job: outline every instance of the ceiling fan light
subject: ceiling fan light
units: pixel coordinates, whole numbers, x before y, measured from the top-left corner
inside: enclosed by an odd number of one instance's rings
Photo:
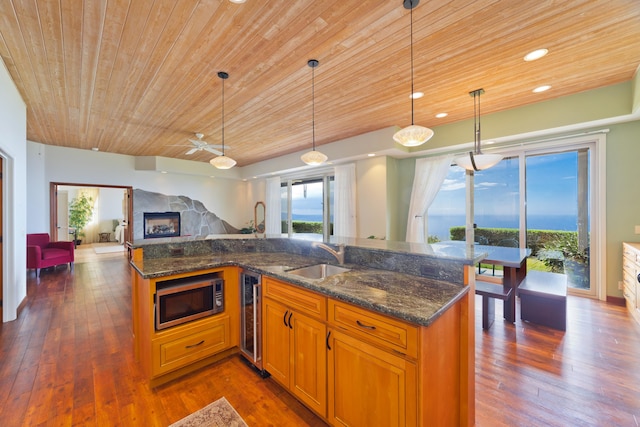
[[[236,165],[237,162],[231,158],[223,155],[224,156],[219,156],[214,158],[210,160],[210,164],[219,169],[229,169]]]
[[[503,159],[503,156],[499,154],[483,154],[485,153],[474,154],[473,152],[469,152],[468,155],[464,155],[459,157],[454,160],[457,165],[467,170],[474,171],[478,171],[487,169],[492,167],[498,163]]]
[[[302,155],[301,159],[305,164],[314,166],[315,165],[319,165],[325,163],[328,159],[328,157],[322,153],[316,150],[312,150]]]
[[[434,135],[434,131],[428,128],[422,126],[416,125],[411,125],[400,130],[394,134],[393,139],[398,143],[402,145],[407,147],[411,147],[418,146],[426,142]]]

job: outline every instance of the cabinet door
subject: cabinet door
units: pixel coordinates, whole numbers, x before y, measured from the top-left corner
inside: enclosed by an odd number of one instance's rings
[[[268,371],[272,376],[276,380],[286,387],[289,387],[290,351],[290,330],[287,323],[290,312],[286,307],[268,298],[263,298],[263,357],[264,369]]]
[[[415,426],[417,422],[417,386],[416,381],[417,369],[415,364],[411,362],[340,332],[332,329],[329,342],[331,348],[328,352],[328,416],[330,424],[348,426]]]
[[[291,368],[290,391],[309,407],[323,417],[326,417],[327,399],[327,391],[326,378],[327,368],[326,327],[323,323],[296,312],[292,316],[291,340],[292,364]]]

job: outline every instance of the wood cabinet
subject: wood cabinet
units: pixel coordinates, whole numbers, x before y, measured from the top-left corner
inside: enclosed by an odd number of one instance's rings
[[[281,281],[264,277],[263,320],[264,368],[281,384],[300,400],[334,426],[396,426],[473,425],[474,411],[466,402],[473,402],[473,382],[464,374],[473,367],[472,351],[468,353],[464,348],[473,348],[473,340],[468,340],[466,330],[472,330],[473,323],[469,314],[470,304],[468,294],[443,313],[428,327],[420,326],[321,295]]]
[[[213,355],[230,347],[231,342],[230,329],[230,319],[228,315],[219,315],[211,317],[199,322],[193,322],[167,330],[167,334],[160,334],[152,340],[152,376],[156,377],[183,367],[197,361]]]
[[[331,330],[328,370],[329,403],[328,408],[328,420],[330,424],[338,426],[417,426],[417,371],[416,362],[382,349],[338,330]]]
[[[627,308],[638,323],[640,323],[640,243],[623,243],[623,292]]]
[[[417,426],[418,406],[417,358],[418,354],[418,327],[396,319],[385,316],[342,302],[330,300],[328,306],[328,316],[330,329],[328,379],[329,391],[328,421],[334,425],[355,426]]]
[[[274,279],[266,277],[263,281],[263,351],[264,369],[268,371],[274,379],[284,386],[295,396],[322,417],[326,417],[327,399],[326,372],[326,297],[295,287]]]
[[[132,276],[132,309],[135,356],[153,387],[183,375],[236,352],[239,341],[239,296],[238,281],[239,273],[237,267],[224,267],[151,279],[145,279],[134,270]],[[155,328],[155,296],[158,283],[211,274],[224,279],[224,311],[216,314],[160,330]]]

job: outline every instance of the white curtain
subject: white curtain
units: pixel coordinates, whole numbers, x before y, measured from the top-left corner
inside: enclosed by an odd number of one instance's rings
[[[265,234],[275,234],[279,235],[282,233],[281,220],[281,181],[280,177],[271,177],[266,180],[266,200],[265,223]]]
[[[453,155],[446,155],[437,157],[420,159],[416,160],[414,181],[411,196],[407,225],[406,242],[424,243],[428,232],[427,215],[427,210],[435,198],[448,172],[453,159]]]
[[[342,237],[356,237],[356,181],[355,164],[335,166],[334,205],[334,235]]]

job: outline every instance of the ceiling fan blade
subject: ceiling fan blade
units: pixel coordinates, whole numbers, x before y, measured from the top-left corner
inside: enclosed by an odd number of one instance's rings
[[[193,148],[191,149],[185,153],[187,154],[185,155],[190,155],[194,153],[200,149],[197,148]]]
[[[217,155],[222,156],[223,154],[222,152],[212,147],[207,145],[207,146],[202,147],[206,150],[212,153]]]
[[[201,140],[189,139],[190,142],[194,145],[199,147],[209,144],[205,141]]]

